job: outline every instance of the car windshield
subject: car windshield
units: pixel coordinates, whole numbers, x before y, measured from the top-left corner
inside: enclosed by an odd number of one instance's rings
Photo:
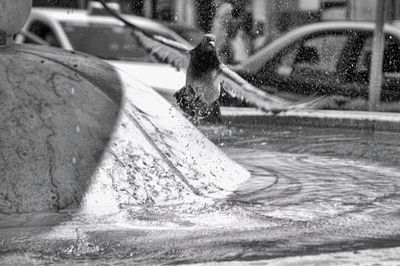
[[[96,23],[82,23],[62,22],[61,24],[66,34],[69,39],[74,50],[94,55],[102,59],[115,60],[122,60],[148,62],[151,60],[145,49],[140,46],[135,38],[131,33],[131,30],[119,25]]]

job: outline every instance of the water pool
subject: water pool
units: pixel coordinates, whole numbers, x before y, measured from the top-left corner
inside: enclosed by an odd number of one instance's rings
[[[245,183],[229,199],[217,201],[205,198],[197,201],[160,206],[121,206],[121,211],[101,216],[93,216],[69,210],[57,213],[10,215],[2,215],[0,221],[0,255],[2,264],[29,263],[59,263],[158,264],[195,263],[213,261],[257,260],[340,251],[354,251],[362,249],[400,246],[400,193],[400,173],[398,165],[400,134],[396,133],[291,127],[263,127],[207,126],[200,129],[232,158],[252,172],[252,178]]]

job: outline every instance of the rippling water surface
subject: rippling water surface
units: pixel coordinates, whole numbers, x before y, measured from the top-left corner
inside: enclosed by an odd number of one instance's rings
[[[8,216],[0,220],[0,254],[6,255],[5,261],[36,262],[65,262],[84,263],[92,261],[111,263],[187,263],[230,260],[249,260],[347,250],[354,250],[371,247],[400,246],[400,196],[399,192],[400,180],[399,162],[400,134],[395,133],[330,129],[317,129],[290,127],[286,128],[263,128],[214,126],[200,128],[203,132],[226,152],[232,158],[252,172],[252,178],[238,189],[230,198],[216,202],[210,199],[164,206],[124,206],[120,212],[105,216],[93,216],[69,212],[53,214],[37,214]]]
[[[264,204],[266,212],[280,213],[276,215],[287,215],[294,219],[314,219],[351,212],[356,213],[365,213],[378,212],[383,215],[395,214],[399,209],[396,203],[398,199],[400,176],[398,164],[399,157],[398,152],[400,142],[399,134],[384,132],[366,132],[331,129],[314,129],[292,128],[245,130],[235,128],[232,137],[225,139],[223,135],[216,138],[229,156],[239,162],[252,172],[253,178],[237,194],[237,198],[242,201]]]

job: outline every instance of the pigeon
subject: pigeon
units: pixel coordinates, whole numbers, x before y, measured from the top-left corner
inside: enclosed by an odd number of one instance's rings
[[[151,57],[156,59],[158,62],[167,63],[179,70],[186,69],[186,82],[185,86],[175,92],[174,96],[180,109],[196,122],[202,121],[215,122],[221,121],[220,102],[229,99],[235,99],[238,103],[258,108],[266,112],[273,114],[295,109],[312,109],[319,108],[324,105],[324,96],[311,99],[299,102],[293,102],[267,92],[252,85],[228,67],[219,61],[215,47],[215,36],[211,34],[205,34],[199,44],[195,47],[190,47],[185,44],[166,38],[155,33],[146,32],[109,8],[103,0],[99,0],[105,9],[113,16],[125,24],[125,26],[131,28],[133,35],[139,44],[148,52]]]
[[[186,71],[186,82],[185,86],[174,94],[178,105],[184,112],[197,121],[199,119],[210,122],[220,122],[221,114],[219,104],[219,99],[221,95],[221,83],[218,77],[218,73],[220,64],[215,47],[215,36],[211,34],[206,34],[198,45],[194,49],[190,50],[190,58],[188,67]]]

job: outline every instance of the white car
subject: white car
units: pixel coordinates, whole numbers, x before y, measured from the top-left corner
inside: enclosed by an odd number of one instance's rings
[[[165,96],[172,94],[183,86],[185,82],[185,72],[177,70],[167,64],[156,63],[138,43],[131,33],[131,29],[127,28],[119,21],[111,16],[104,10],[93,7],[87,10],[52,8],[33,8],[29,17],[22,31],[32,33],[52,46],[62,48],[68,50],[74,50],[96,56],[105,60],[112,65],[128,73],[133,75],[141,81],[152,87]],[[155,33],[163,37],[168,38],[189,45],[184,39],[164,25],[142,17],[130,15],[124,15],[123,17],[144,31],[151,33]],[[38,43],[26,34],[19,34],[16,38],[16,43]]]

